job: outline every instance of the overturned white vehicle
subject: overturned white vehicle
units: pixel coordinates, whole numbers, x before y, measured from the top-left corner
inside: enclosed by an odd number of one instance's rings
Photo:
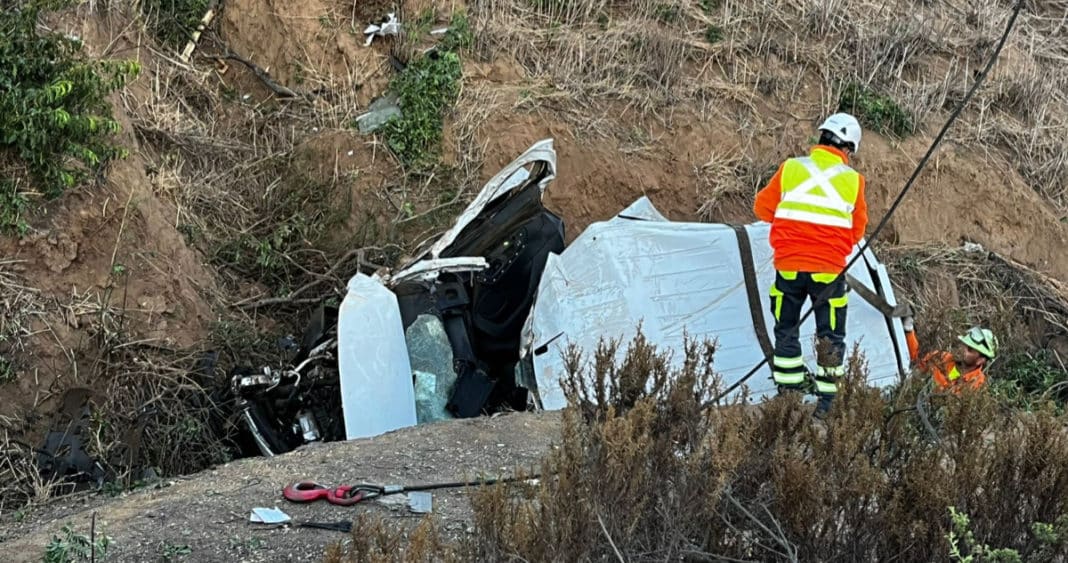
[[[565,249],[563,221],[542,205],[542,195],[555,176],[556,158],[551,139],[538,142],[490,180],[449,231],[415,259],[391,275],[355,276],[339,309],[319,308],[288,368],[236,369],[232,381],[242,416],[259,451],[266,456],[288,451],[305,443],[371,436],[406,426],[448,418],[470,417],[502,410],[559,409],[567,404],[559,384],[564,374],[564,352],[571,344],[592,352],[602,337],[630,341],[640,324],[646,337],[661,349],[681,351],[685,337],[717,340],[716,367],[728,386],[739,380],[771,352],[773,318],[765,298],[774,275],[766,222],[740,226],[666,221],[644,197],[608,221],[592,224]],[[850,269],[848,282],[854,294],[847,319],[847,347],[857,344],[867,357],[871,385],[886,386],[910,369],[904,335],[886,270],[869,251]],[[766,368],[745,382],[753,398],[759,401],[775,388]],[[815,324],[810,318],[800,331],[807,361],[813,363]]]

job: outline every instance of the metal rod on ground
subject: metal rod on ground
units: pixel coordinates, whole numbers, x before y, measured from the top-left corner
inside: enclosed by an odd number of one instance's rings
[[[498,478],[475,481],[452,482],[411,486],[403,486],[403,492],[413,492],[451,488],[457,488],[471,486],[481,486],[530,480],[540,478],[540,474],[534,474],[524,477],[514,477]]]
[[[957,119],[986,78],[998,58],[1023,6],[1023,0],[1017,0],[1005,29],[985,68],[959,105],[945,123],[941,130],[884,216],[865,243],[845,267],[836,277],[835,281],[841,278],[857,260],[861,258],[881,232],[908,192],[952,125]],[[767,356],[744,376],[709,402],[716,403],[732,392],[751,377],[769,361]],[[799,320],[799,326],[816,310],[814,303]],[[816,301],[821,304],[828,299],[832,288],[828,287]]]

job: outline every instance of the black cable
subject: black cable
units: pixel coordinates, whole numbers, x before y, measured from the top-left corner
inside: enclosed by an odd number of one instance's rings
[[[985,68],[960,104],[946,122],[915,169],[903,188],[863,246],[829,285],[798,322],[799,326],[813,313],[817,304],[821,304],[829,299],[833,286],[868,249],[890,219],[941,142],[950,127],[960,115],[994,66],[1023,6],[1023,0],[1017,0],[1005,29]],[[733,391],[752,376],[770,360],[766,357],[744,376],[713,399],[710,403],[716,403]]]
[[[451,488],[458,488],[470,486],[480,486],[529,480],[539,478],[540,474],[535,474],[525,477],[513,477],[499,478],[475,481],[441,483],[433,484],[410,486],[405,486],[401,492],[407,492],[424,491]]]

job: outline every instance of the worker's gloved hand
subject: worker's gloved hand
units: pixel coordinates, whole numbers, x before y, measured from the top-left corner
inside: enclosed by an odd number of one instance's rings
[[[913,332],[915,327],[914,326],[914,320],[912,316],[907,316],[902,319],[903,328],[905,332]]]

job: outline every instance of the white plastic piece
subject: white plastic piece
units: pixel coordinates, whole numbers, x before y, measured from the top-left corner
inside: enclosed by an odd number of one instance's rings
[[[376,279],[362,274],[358,274],[349,281],[347,293],[339,309],[338,337],[339,344],[338,357],[343,412],[347,439],[375,436],[395,429],[416,425],[415,397],[412,374],[397,297]]]
[[[250,522],[256,523],[273,524],[286,523],[291,521],[291,517],[281,510],[276,506],[273,508],[267,508],[259,507],[251,509]]]
[[[381,25],[375,24],[368,25],[364,30],[364,34],[367,36],[365,40],[365,46],[369,46],[377,35],[379,37],[384,37],[388,35],[396,35],[400,32],[401,26],[394,13],[389,13],[385,21]]]
[[[433,282],[442,273],[478,272],[489,267],[484,257],[460,257],[458,258],[448,258],[432,260],[423,260],[413,264],[393,275],[390,282],[391,285],[416,280],[427,282]]]

